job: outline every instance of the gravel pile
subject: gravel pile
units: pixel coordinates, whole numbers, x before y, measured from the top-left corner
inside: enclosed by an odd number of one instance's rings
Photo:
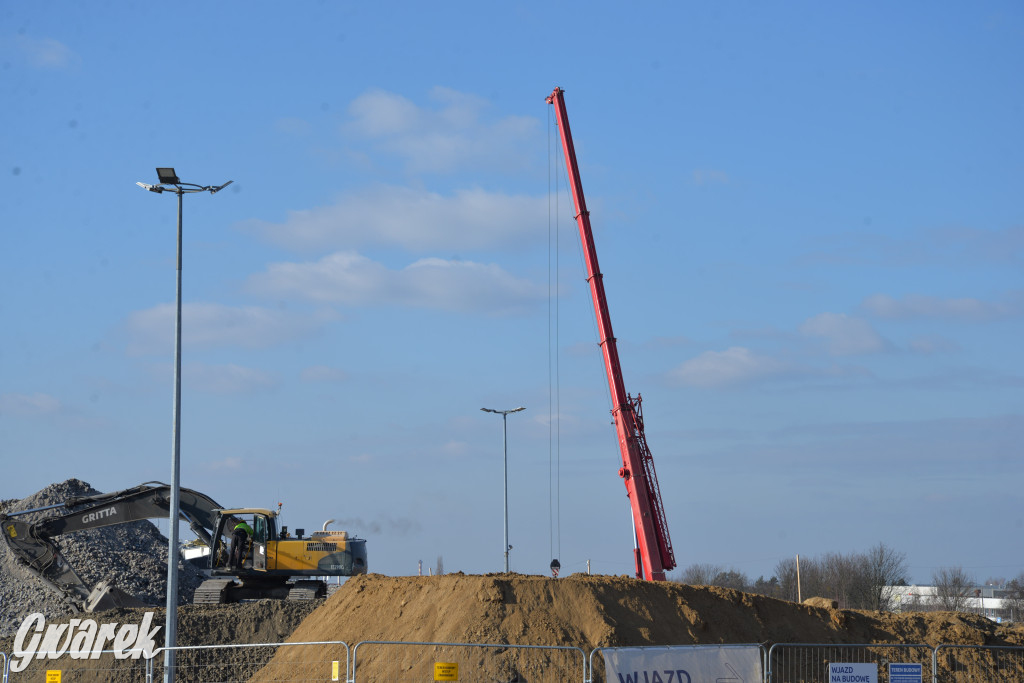
[[[93,530],[77,532],[58,537],[55,541],[71,565],[87,585],[93,586],[104,579],[148,604],[161,607],[166,604],[168,541],[151,521],[139,521]],[[40,611],[49,620],[71,614],[74,610],[63,600],[63,596],[17,562],[6,543],[0,541],[0,636],[13,635],[26,615]],[[0,500],[0,511],[7,513],[61,503],[72,497],[101,493],[79,479],[70,479],[63,482],[52,484],[23,500]],[[205,577],[189,563],[179,563],[179,604],[191,603],[193,593]],[[63,507],[21,517],[34,520],[53,515],[63,515],[70,511]]]

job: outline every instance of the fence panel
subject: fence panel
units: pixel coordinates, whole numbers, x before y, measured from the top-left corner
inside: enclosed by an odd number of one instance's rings
[[[933,671],[935,671],[934,683],[952,683],[984,681],[1024,681],[1024,647],[1002,646],[943,645],[936,646],[933,655]]]
[[[319,642],[182,646],[158,650],[153,660],[153,680],[158,681],[164,678],[164,652],[171,648],[175,653],[174,671],[176,683],[222,683],[247,682],[259,683],[321,681],[347,681],[349,665],[349,647],[344,641],[325,641]]]
[[[713,647],[722,649],[758,647],[760,652],[761,668],[762,672],[766,671],[767,651],[763,645],[755,644],[722,644],[720,645],[687,645],[631,647],[627,649],[642,650],[663,651],[668,649],[703,648],[709,648]],[[606,681],[607,677],[603,652],[607,650],[618,649],[601,647],[591,651],[588,658],[589,665],[587,683],[592,683]],[[621,683],[616,681],[607,683]]]
[[[378,641],[364,641],[357,644],[352,650],[352,677],[349,683],[417,680],[421,681],[456,680],[460,683],[528,681],[532,683],[562,683],[573,681],[584,683],[586,674],[586,659],[584,651],[577,647],[492,644]]]
[[[56,659],[50,659],[46,651],[42,652],[43,660],[34,656],[22,671],[10,671],[11,665],[17,663],[17,658],[8,661],[5,656],[3,681],[13,683],[47,683],[47,671],[61,671],[61,683],[142,683],[146,682],[147,661],[141,653],[139,659],[118,659],[115,654],[124,654],[120,651],[107,650],[98,653],[98,658],[73,659],[66,651],[61,651]]]
[[[774,644],[768,652],[768,669],[765,677],[766,683],[829,683],[828,666],[835,663],[873,663],[877,665],[879,683],[889,683],[887,664],[892,663],[918,663],[922,665],[923,681],[931,681],[932,647],[922,644],[846,644],[840,645],[804,644]]]

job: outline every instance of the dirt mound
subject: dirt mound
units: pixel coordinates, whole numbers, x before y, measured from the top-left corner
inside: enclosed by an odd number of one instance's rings
[[[504,574],[473,576],[456,574],[436,577],[388,577],[377,575],[354,577],[306,619],[291,635],[290,641],[341,640],[352,644],[362,641],[442,642],[556,646],[573,645],[588,651],[595,647],[737,643],[894,643],[1023,645],[1024,628],[1000,626],[980,616],[954,613],[918,613],[897,615],[813,607],[722,588],[648,582],[622,577],[575,575],[562,579]],[[297,649],[281,649],[257,680],[269,680],[298,664],[304,655]],[[374,677],[375,666],[391,665],[372,656],[359,659],[360,667]]]
[[[352,646],[362,641],[439,642],[577,647],[588,653],[594,647],[736,643],[784,643],[859,644],[904,643],[1024,646],[1024,626],[1000,626],[980,616],[957,613],[887,614],[813,607],[722,588],[646,582],[624,577],[575,575],[558,579],[510,574],[475,576],[455,574],[437,577],[391,577],[371,575],[350,578],[330,599],[307,602],[263,601],[231,605],[179,607],[178,645],[215,645],[287,642],[297,643],[342,640]],[[502,680],[532,680],[529,671],[550,671],[579,666],[579,656],[557,652],[467,651],[431,651],[431,658],[411,647],[390,648],[381,646],[358,649],[360,678],[430,677],[430,672],[417,669],[425,662],[460,661],[467,671],[487,671]],[[322,652],[299,646],[276,651],[244,649],[217,651],[213,665],[250,680],[295,680],[298,671],[320,678],[335,659],[345,661],[344,649]],[[140,624],[146,609],[122,609],[91,616],[103,621]],[[63,668],[88,668],[92,663],[63,660]],[[178,663],[186,668],[201,665],[183,654]],[[0,639],[0,651],[11,651],[12,639]],[[163,610],[156,607],[154,623],[163,624]],[[162,645],[163,629],[156,640]]]
[[[608,646],[783,642],[832,643],[869,643],[896,642],[1024,645],[1024,627],[1002,626],[980,616],[958,613],[920,613],[892,614],[819,608],[718,587],[698,587],[666,582],[647,582],[625,577],[575,575],[558,579],[510,574],[472,575],[455,574],[431,577],[389,577],[371,574],[352,578],[295,630],[290,640],[384,640],[555,645],[575,645],[586,649]]]

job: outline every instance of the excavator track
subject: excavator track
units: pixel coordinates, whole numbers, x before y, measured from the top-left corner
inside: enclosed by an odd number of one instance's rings
[[[230,588],[234,586],[234,581],[231,579],[208,579],[201,584],[195,591],[193,599],[193,604],[222,604],[230,602]]]
[[[326,586],[322,581],[314,580],[300,580],[291,584],[287,597],[288,601],[305,600],[312,600],[324,597],[326,590]]]

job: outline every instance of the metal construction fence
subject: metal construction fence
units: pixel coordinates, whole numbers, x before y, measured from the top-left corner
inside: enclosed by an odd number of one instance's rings
[[[921,664],[922,681],[932,681],[931,669],[933,650],[929,645],[921,644],[775,644],[769,649],[765,674],[765,683],[830,683],[830,665],[848,664],[875,664],[879,683],[889,683],[888,664]]]
[[[47,683],[52,680],[49,673],[59,671],[59,683],[81,683],[120,682],[129,683],[146,681],[153,661],[145,659],[141,651],[134,660],[125,656],[129,651],[104,650],[75,658],[65,651],[42,651],[31,654],[22,662],[16,651],[13,656],[3,655],[4,663],[3,682],[21,683],[32,682]]]
[[[1024,681],[1024,647],[998,646],[944,645],[936,646],[932,654],[932,670],[938,673],[933,683],[956,683],[982,681]]]
[[[727,644],[719,644],[717,645],[689,645],[667,646],[649,646],[631,647],[630,650],[640,651],[661,652],[674,649],[699,648],[713,648],[717,649],[744,648],[756,647],[760,650],[761,667],[762,671],[766,670],[767,651],[763,645]],[[588,673],[585,683],[593,683],[606,680],[605,664],[603,652],[618,649],[611,647],[600,647],[592,650],[588,657]],[[663,679],[661,683],[667,683]],[[618,680],[613,683],[620,683]]]
[[[606,679],[602,652],[616,648],[597,648],[587,653],[579,647],[433,642],[362,641],[351,648],[343,641],[288,643],[182,646],[173,648],[175,680],[184,683],[338,681],[344,683],[363,683],[384,681],[535,682],[562,682],[597,683]],[[997,682],[1024,683],[1024,647],[942,644],[933,648],[922,644],[776,644],[767,649],[760,647],[764,683],[834,683],[829,666],[871,666],[876,683],[900,683],[911,680],[926,683],[962,683]],[[165,649],[161,648],[152,659],[119,659],[116,651],[102,651],[94,658],[73,659],[66,655],[51,660],[47,651],[33,657],[22,671],[11,671],[11,664],[21,659],[0,652],[2,683],[99,682],[150,683],[163,680]],[[908,666],[919,673],[909,678],[897,671]],[[680,645],[676,649],[717,647]],[[630,648],[653,651],[666,648]]]
[[[350,652],[348,644],[342,641],[318,641],[293,643],[184,646],[159,649],[150,662],[150,681],[163,681],[165,670],[165,652],[174,652],[174,679],[183,683],[196,683],[240,681],[348,681]]]
[[[380,641],[362,641],[353,648],[351,677],[350,682],[415,680],[420,681],[458,681],[462,683],[526,681],[541,683],[552,683],[577,680],[582,683],[586,678],[586,655],[582,649],[574,646],[550,646],[458,643]]]

